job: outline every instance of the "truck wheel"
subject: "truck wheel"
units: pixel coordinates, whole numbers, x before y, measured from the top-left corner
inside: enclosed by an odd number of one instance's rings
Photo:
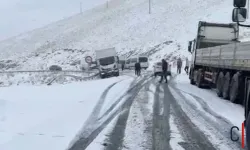
[[[228,99],[229,97],[230,82],[230,74],[231,73],[227,72],[224,78],[223,91],[222,95],[224,99]]]
[[[202,71],[200,69],[197,74],[197,79],[196,83],[197,87],[201,88],[202,84]]]
[[[223,84],[224,86],[223,80],[224,82],[224,76],[223,72],[220,72],[216,83],[216,90],[218,97],[221,97],[222,95],[223,90],[222,92],[223,89]]]
[[[230,100],[231,102],[236,103],[237,101],[238,90],[239,82],[239,78],[238,73],[235,73],[230,84],[230,95],[229,93]]]
[[[195,84],[192,70],[190,68],[189,77],[191,86],[192,85],[194,85]]]
[[[193,85],[195,84],[194,79],[190,79],[190,84]]]

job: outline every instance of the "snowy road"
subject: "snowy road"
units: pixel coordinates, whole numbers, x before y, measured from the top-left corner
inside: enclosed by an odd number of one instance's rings
[[[223,150],[228,149],[228,150],[232,149],[236,150],[241,148],[240,142],[232,142],[230,139],[230,129],[233,125],[225,116],[218,114],[213,109],[213,107],[204,102],[202,98],[189,93],[186,91],[180,89],[178,79],[182,76],[187,79],[187,75],[179,75],[172,78],[168,84],[164,83],[158,83],[158,80],[153,78],[145,79],[149,76],[142,77],[133,90],[128,91],[129,96],[119,109],[107,118],[106,122],[100,125],[91,135],[76,142],[70,150],[78,150],[82,149],[93,150],[97,149],[110,150],[128,150],[126,149],[137,150],[202,150],[215,150],[219,149]],[[184,86],[188,86],[196,88],[191,85],[187,84]],[[222,104],[221,107],[226,106],[226,104]]]
[[[41,150],[60,150],[68,148],[70,150],[164,150],[198,150],[202,149],[213,150],[234,150],[241,149],[241,142],[232,142],[230,138],[230,128],[235,125],[239,127],[244,118],[244,110],[241,106],[233,104],[228,101],[218,98],[212,90],[208,89],[200,89],[188,83],[188,76],[184,74],[175,76],[169,80],[169,83],[158,83],[159,78],[153,78],[150,72],[143,72],[142,77],[135,77],[134,72],[128,71],[124,71],[119,77],[67,84],[63,86],[59,84],[54,84],[50,86],[14,86],[3,88],[0,93],[0,149],[9,150],[30,150],[34,149]]]

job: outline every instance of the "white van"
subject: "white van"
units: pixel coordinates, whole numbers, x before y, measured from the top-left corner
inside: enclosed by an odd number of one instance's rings
[[[146,69],[149,67],[148,57],[146,56],[141,55],[141,56],[138,57],[138,61],[140,62],[141,68]]]
[[[136,62],[140,62],[141,68],[146,69],[147,69],[149,65],[148,61],[148,57],[146,56],[134,56],[129,59],[129,63],[128,67],[131,69],[135,69],[134,68]]]
[[[129,65],[129,69],[134,69],[135,65],[135,64],[138,60],[138,57],[131,57],[130,60]]]
[[[130,59],[127,59],[125,62],[125,66],[124,67],[125,69],[129,69],[130,61]]]

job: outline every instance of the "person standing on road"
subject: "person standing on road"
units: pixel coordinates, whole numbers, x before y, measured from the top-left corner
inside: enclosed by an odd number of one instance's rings
[[[186,65],[184,69],[188,75],[189,65],[189,61],[187,57],[186,58]]]
[[[179,57],[177,61],[177,73],[180,74],[181,72],[182,65],[182,61],[180,57]]]
[[[139,62],[136,62],[135,65],[135,75],[140,76],[141,68],[141,66]]]
[[[122,63],[121,66],[122,72],[124,69],[124,63]]]
[[[162,73],[161,78],[159,82],[161,83],[163,80],[164,77],[166,84],[168,82],[167,79],[167,78],[168,64],[165,59],[162,59]]]

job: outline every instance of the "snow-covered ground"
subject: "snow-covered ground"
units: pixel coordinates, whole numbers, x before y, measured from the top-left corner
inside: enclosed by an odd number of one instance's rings
[[[240,131],[238,132],[232,131],[237,134],[241,142],[241,127],[244,120],[245,120],[244,115],[244,110],[243,106],[230,102],[230,101],[219,98],[216,94],[212,89],[201,89],[195,86],[190,84],[189,80],[187,75],[183,72],[182,74],[176,76],[174,81],[175,87],[174,89],[173,86],[169,86],[171,92],[180,105],[187,115],[198,128],[208,137],[210,141],[212,141],[218,149],[231,149],[238,144],[232,144],[224,145],[219,143],[230,143],[230,135],[231,127],[235,126],[239,127]],[[220,122],[217,127],[219,128],[216,132],[213,126],[217,126],[214,124],[208,125],[201,120],[208,118],[214,122]],[[223,140],[219,137],[223,135],[227,136],[229,140]],[[175,91],[177,90],[180,92],[182,96]],[[192,107],[187,107],[189,105]],[[202,114],[202,116],[199,115]]]
[[[194,96],[198,97],[203,101],[203,105],[208,106],[211,110],[215,112],[219,115],[225,118],[229,121],[234,125],[240,127],[241,127],[242,122],[245,120],[244,115],[244,110],[243,106],[235,104],[227,100],[222,99],[217,97],[217,96],[213,90],[209,89],[200,89],[193,85],[189,84],[189,80],[187,75],[183,74],[177,76],[175,80],[177,84],[176,85],[177,87],[189,101],[193,103],[200,109],[204,109]]]
[[[88,73],[86,72],[49,72],[43,71],[45,72],[28,72],[8,73],[0,73],[0,78],[1,78],[0,82],[0,86],[3,87],[3,86],[20,85],[28,84],[29,85],[42,85],[52,83],[58,83],[63,84],[70,83],[78,81],[82,81],[85,79],[95,79],[90,77],[92,77],[96,75],[97,71],[96,70],[92,70],[94,71]]]
[[[46,68],[46,64],[55,64],[73,68],[79,67],[79,65],[69,65],[81,60],[87,55],[92,55],[83,52],[89,50],[93,52],[93,50],[111,47],[116,47],[119,53],[128,55],[142,53],[146,53],[150,55],[152,61],[166,57],[168,53],[173,58],[177,56],[189,56],[187,49],[187,41],[195,38],[197,25],[199,20],[218,22],[231,22],[231,15],[232,5],[230,1],[223,0],[221,1],[211,0],[207,1],[195,0],[190,1],[188,0],[182,2],[171,0],[170,1],[162,0],[152,1],[152,13],[148,15],[148,0],[114,0],[109,2],[108,9],[105,4],[88,11],[81,15],[76,15],[39,29],[0,42],[0,47],[3,51],[0,56],[1,59],[10,60],[15,60],[19,67],[11,69],[23,69]],[[72,49],[76,52],[65,52],[64,49]],[[220,13],[221,7],[223,11]]]
[[[108,86],[118,81],[126,79],[130,80],[130,78],[126,76],[122,76],[120,77],[93,81],[89,81],[82,83],[73,83],[65,85],[39,86],[14,86],[2,88],[0,94],[0,149],[9,150],[17,150],[15,149],[29,150],[33,149],[40,150],[61,150],[66,148],[70,142],[80,130],[87,118],[88,118],[103,92]],[[116,88],[110,89],[115,91],[121,89],[117,84]],[[120,85],[125,89],[124,84]]]

